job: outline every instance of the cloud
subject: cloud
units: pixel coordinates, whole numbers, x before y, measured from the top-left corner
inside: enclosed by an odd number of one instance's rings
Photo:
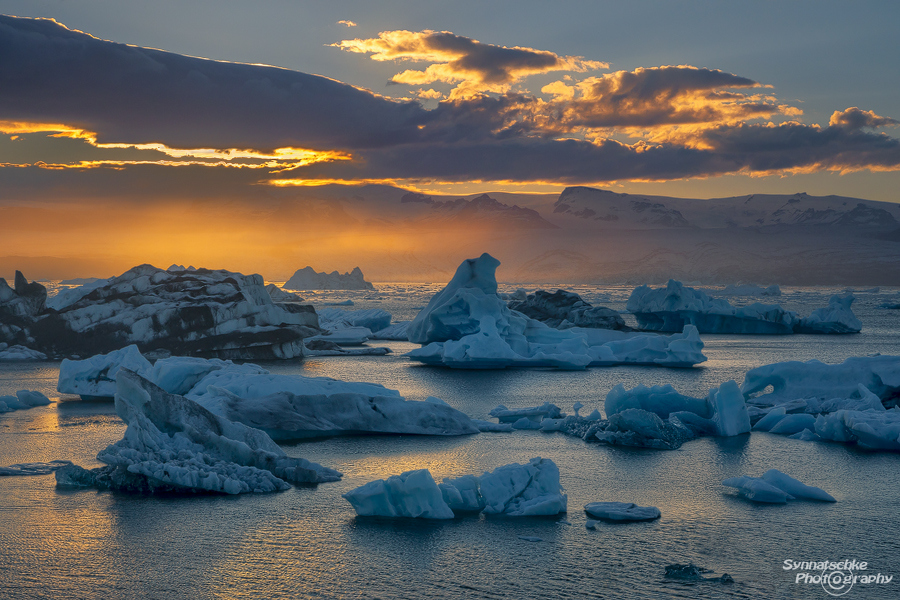
[[[322,77],[272,67],[219,62],[102,41],[47,20],[0,17],[0,130],[21,137],[14,141],[0,140],[0,163],[37,164],[34,168],[0,167],[0,192],[11,182],[31,181],[35,185],[53,186],[63,175],[40,179],[53,168],[66,170],[66,180],[105,181],[122,194],[131,189],[127,173],[149,173],[150,162],[173,173],[171,186],[220,177],[238,189],[257,190],[275,181],[434,181],[439,182],[502,181],[592,184],[611,181],[684,179],[730,173],[811,170],[900,170],[898,139],[870,130],[898,122],[855,107],[835,112],[827,128],[795,121],[801,111],[779,102],[763,84],[735,74],[683,65],[636,69],[577,79],[573,76],[542,86],[543,98],[520,88],[525,76],[556,71],[585,72],[597,63],[532,49],[495,46],[444,32],[384,32],[378,39],[345,41],[346,50],[369,53],[377,60],[433,61],[419,76],[474,86],[447,98],[431,87],[410,93],[437,106],[427,111],[419,101],[400,101]],[[39,137],[41,131],[56,131],[67,137]]]
[[[357,23],[354,22],[349,20],[341,20],[337,22],[337,24],[341,24],[346,26],[349,27],[356,27]]]
[[[878,128],[888,126],[895,126],[900,124],[897,120],[876,115],[873,111],[863,111],[856,107],[852,107],[842,111],[835,111],[830,119],[829,125],[835,127],[841,127],[846,129],[855,130],[866,128]]]
[[[507,47],[487,44],[449,32],[396,30],[381,32],[377,38],[344,40],[333,45],[346,51],[367,54],[375,61],[408,61],[433,63],[423,70],[406,70],[394,76],[391,82],[418,85],[437,83],[460,83],[451,94],[452,98],[467,97],[480,92],[506,92],[513,83],[531,75],[560,71],[584,72],[609,67],[606,63],[586,60],[581,57],[560,56],[552,52],[521,47]]]
[[[66,29],[53,21],[0,16],[0,75],[4,91],[0,96],[0,119],[5,121],[66,123],[69,127],[96,133],[98,143],[159,143],[172,148],[249,148],[268,151],[287,147],[332,150],[384,145],[417,136],[425,112],[418,103],[393,101],[327,78],[271,67],[219,62],[108,42]]]

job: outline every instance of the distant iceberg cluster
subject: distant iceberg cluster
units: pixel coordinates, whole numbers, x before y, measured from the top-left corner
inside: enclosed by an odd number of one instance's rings
[[[359,267],[355,267],[351,272],[342,274],[336,271],[330,273],[316,272],[311,266],[296,271],[292,276],[282,287],[289,290],[374,290],[373,284],[365,280],[364,276]]]

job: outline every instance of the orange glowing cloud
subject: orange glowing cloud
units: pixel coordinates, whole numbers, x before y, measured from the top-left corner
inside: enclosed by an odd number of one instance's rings
[[[396,30],[381,32],[377,38],[344,40],[333,45],[349,52],[368,54],[376,61],[409,61],[434,63],[422,70],[406,70],[394,76],[392,82],[413,85],[423,85],[437,82],[459,84],[451,93],[451,98],[463,98],[486,92],[502,93],[510,89],[513,84],[528,76],[557,71],[584,72],[608,67],[608,63],[586,60],[581,57],[560,56],[552,52],[523,47],[506,47],[484,43],[448,32]]]

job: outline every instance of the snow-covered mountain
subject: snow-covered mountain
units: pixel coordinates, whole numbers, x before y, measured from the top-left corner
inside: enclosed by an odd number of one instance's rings
[[[549,219],[560,226],[589,227],[599,229],[653,229],[697,227],[702,229],[806,225],[856,226],[900,228],[900,205],[838,196],[815,197],[802,193],[790,195],[759,194],[706,200],[625,194],[585,187],[571,187],[565,189],[553,206]]]

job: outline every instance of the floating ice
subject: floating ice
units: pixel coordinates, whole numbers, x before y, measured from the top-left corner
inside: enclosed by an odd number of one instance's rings
[[[322,308],[317,311],[320,327],[332,330],[349,327],[364,327],[373,332],[383,330],[391,324],[392,315],[383,309],[368,309],[349,311],[336,308]]]
[[[11,465],[6,467],[0,467],[0,476],[23,476],[44,475],[52,473],[63,467],[72,465],[71,461],[63,460],[55,460],[50,462],[23,463]]]
[[[687,367],[707,360],[701,353],[703,345],[695,329],[688,326],[681,335],[663,336],[581,328],[557,330],[508,308],[498,295],[495,274],[499,261],[486,253],[479,258],[464,261],[446,287],[434,296],[408,327],[409,340],[425,346],[406,354],[409,358],[428,364],[460,368],[502,368],[512,366],[549,367],[574,370],[593,365],[640,364],[679,367]]]
[[[595,440],[610,445],[628,446],[658,449],[677,449],[685,441],[694,437],[693,433],[686,428],[661,419],[658,415],[644,410],[631,408],[611,415],[605,427],[597,427],[590,432]],[[585,439],[590,442],[589,434],[586,434]]]
[[[47,360],[47,355],[41,352],[34,350],[22,345],[15,345],[11,346],[4,342],[0,342],[0,362],[27,361],[40,361]]]
[[[391,324],[391,325],[383,329],[374,332],[372,338],[373,339],[407,341],[408,339],[408,329],[410,322],[406,321]]]
[[[617,502],[594,502],[584,506],[585,512],[596,519],[622,522],[631,521],[645,521],[654,520],[660,518],[661,514],[658,508],[654,507],[645,507],[639,506],[633,503]]]
[[[485,504],[483,511],[487,514],[505,514],[509,516],[553,515],[566,512],[567,497],[560,485],[560,476],[559,469],[551,459],[532,458],[526,466],[515,463],[499,467],[490,473],[486,473],[479,478],[480,492]]]
[[[291,292],[286,291],[274,284],[269,284],[265,286],[266,291],[269,295],[273,302],[302,302],[303,298],[299,295]]]
[[[498,419],[499,423],[514,423],[522,418],[526,418],[536,423],[540,423],[542,419],[549,418],[554,419],[563,416],[559,407],[551,403],[547,402],[540,406],[510,409],[503,405],[499,405],[490,411],[489,415]]]
[[[804,430],[814,428],[816,419],[813,415],[807,414],[793,414],[784,416],[769,428],[770,433],[790,436],[801,432]]]
[[[564,329],[575,327],[597,328],[621,330],[629,329],[618,312],[604,307],[594,307],[575,293],[559,289],[553,293],[543,290],[538,290],[524,298],[516,297],[508,302],[509,308],[555,328]]]
[[[479,489],[479,478],[474,475],[467,475],[457,478],[445,478],[439,486],[444,500],[451,509],[456,512],[481,512],[485,507],[485,501]]]
[[[744,496],[753,501],[764,503],[785,503],[789,500],[802,499],[830,502],[836,501],[833,497],[819,488],[809,486],[777,470],[773,469],[768,471],[760,478],[745,476],[727,479],[723,481],[723,485],[736,488]]]
[[[828,307],[814,310],[809,317],[801,319],[794,329],[796,333],[831,334],[857,333],[861,331],[862,323],[852,312],[851,305],[855,299],[851,293],[844,296],[834,296],[830,299]]]
[[[337,270],[330,273],[316,272],[312,267],[308,266],[295,272],[291,278],[282,287],[286,289],[297,290],[359,290],[374,289],[373,285],[364,279],[362,271],[357,266],[349,273],[340,274]]]
[[[716,390],[710,390],[707,400],[712,410],[712,420],[716,425],[717,435],[725,437],[739,435],[750,431],[750,419],[744,398],[736,382],[730,381],[723,384]]]
[[[353,507],[360,516],[400,517],[434,519],[454,519],[454,513],[444,500],[440,490],[427,469],[421,469],[406,472],[383,479],[375,480],[342,495]]]
[[[855,443],[864,448],[871,450],[900,451],[900,410],[895,408],[887,411],[871,411],[839,410],[833,413],[816,417],[815,432],[821,439],[845,443]]]
[[[116,392],[116,374],[123,367],[142,375],[147,375],[151,368],[151,364],[141,353],[136,345],[130,345],[121,349],[105,354],[96,355],[84,360],[76,360],[64,359],[60,365],[57,389],[60,393],[80,395],[83,399],[112,398]],[[205,363],[202,359],[196,359]]]
[[[664,419],[674,412],[685,411],[691,412],[706,418],[711,416],[710,406],[705,399],[686,396],[679,393],[669,384],[650,387],[640,385],[630,390],[626,390],[623,384],[618,384],[606,395],[604,410],[608,416],[630,408],[637,408],[652,412]]]
[[[816,360],[806,362],[792,361],[771,364],[749,370],[740,389],[750,403],[761,406],[784,405],[802,398],[814,408],[811,412],[821,412],[840,408],[853,409],[874,408],[869,392],[884,401],[900,395],[900,356],[875,356],[871,357],[852,357],[839,364],[826,364]],[[836,403],[833,399],[856,399],[857,403]],[[773,391],[759,395],[771,385]],[[810,404],[813,399],[818,402]]]
[[[109,466],[89,471],[73,465],[56,471],[58,484],[96,487],[141,492],[168,491],[192,491],[234,494],[249,492],[268,492],[287,489],[289,483],[314,483],[339,480],[341,473],[303,459],[289,457],[264,432],[220,417],[180,395],[170,394],[134,372],[122,368],[117,374],[116,412],[128,426],[123,439],[100,452],[97,458]]]
[[[646,285],[635,288],[626,305],[628,311],[633,313],[642,329],[654,331],[681,331],[687,323],[693,325],[702,333],[773,334],[790,334],[799,320],[796,313],[784,310],[780,306],[755,303],[738,309],[724,299],[713,299],[701,290],[683,286],[681,282],[670,280],[665,288],[653,289]]]

